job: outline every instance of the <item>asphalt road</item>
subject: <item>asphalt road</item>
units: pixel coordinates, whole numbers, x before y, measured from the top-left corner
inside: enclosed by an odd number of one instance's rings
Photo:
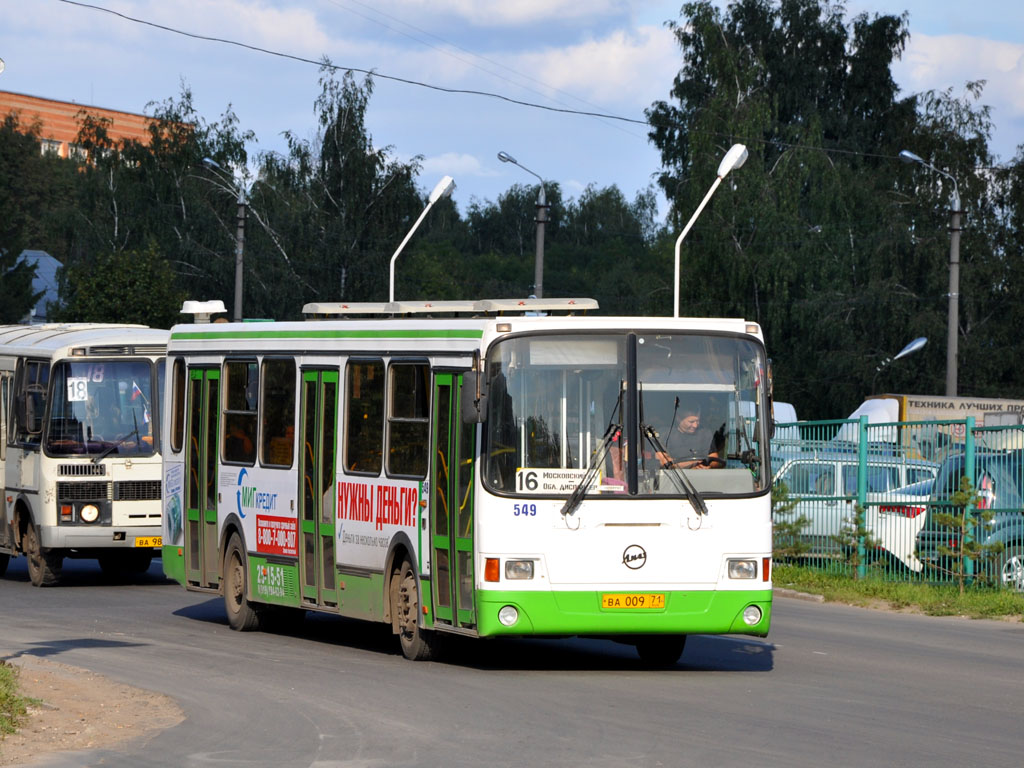
[[[98,750],[46,765],[231,767],[546,766],[1012,766],[1024,765],[1024,624],[913,616],[779,598],[769,639],[693,636],[678,666],[661,672],[643,669],[631,647],[595,640],[459,642],[444,663],[411,663],[402,658],[391,635],[374,625],[317,615],[287,634],[230,632],[219,598],[189,593],[162,577],[159,561],[134,584],[109,583],[92,561],[66,561],[66,586],[44,590],[30,587],[21,557],[0,581],[0,647],[77,666],[176,698],[187,714],[186,720],[132,752]]]

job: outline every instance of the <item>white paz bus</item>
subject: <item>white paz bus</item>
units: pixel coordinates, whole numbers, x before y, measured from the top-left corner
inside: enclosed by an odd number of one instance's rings
[[[767,634],[771,618],[770,391],[762,333],[757,324],[738,319],[585,316],[597,303],[585,298],[459,302],[306,305],[304,322],[199,323],[174,326],[168,346],[168,388],[163,431],[164,572],[190,590],[223,594],[230,627],[243,630],[317,611],[390,624],[407,658],[429,659],[442,636],[595,636],[634,644],[643,660],[674,664],[689,633]],[[705,440],[682,434],[680,424],[695,413]]]
[[[50,324],[0,326],[0,476],[4,485],[0,503],[0,576],[5,572],[11,556],[26,555],[31,583],[39,587],[59,583],[64,558],[96,558],[105,572],[129,573],[147,570],[161,543],[161,461],[157,429],[167,331],[132,325]]]

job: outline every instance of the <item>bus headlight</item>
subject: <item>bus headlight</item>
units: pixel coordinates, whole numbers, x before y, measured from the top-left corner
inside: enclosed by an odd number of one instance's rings
[[[501,624],[510,627],[514,625],[518,620],[518,610],[513,606],[509,605],[505,605],[498,611],[498,618]]]
[[[749,605],[744,610],[742,615],[745,623],[750,626],[754,626],[760,622],[762,617],[762,611],[757,605]]]
[[[86,523],[95,523],[99,518],[99,510],[97,506],[93,504],[85,504],[80,510],[79,515],[81,520]]]
[[[757,567],[756,560],[750,559],[728,559],[728,577],[731,579],[755,579],[757,574]]]
[[[534,562],[531,560],[507,560],[505,563],[505,578],[511,580],[526,580],[533,579],[534,575]]]

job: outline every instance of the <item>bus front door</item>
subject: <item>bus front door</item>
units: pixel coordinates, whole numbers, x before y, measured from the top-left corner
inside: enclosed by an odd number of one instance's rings
[[[219,386],[220,372],[218,368],[191,368],[189,372],[188,399],[188,439],[186,447],[186,465],[188,469],[188,481],[186,485],[186,523],[185,548],[186,578],[189,585],[211,589],[218,589],[221,572],[221,564],[217,531],[219,416],[220,411]]]
[[[337,408],[339,385],[338,370],[322,370],[304,369],[302,373],[301,428],[299,469],[300,529],[300,561],[302,600],[303,605],[336,607],[338,603],[336,558],[335,553],[335,507],[336,501],[335,476],[337,433]]]
[[[468,628],[475,627],[473,540],[473,470],[476,426],[462,423],[460,408],[461,374],[437,373],[435,377],[432,421],[434,425],[431,478],[432,554],[432,585],[435,619],[453,626]]]

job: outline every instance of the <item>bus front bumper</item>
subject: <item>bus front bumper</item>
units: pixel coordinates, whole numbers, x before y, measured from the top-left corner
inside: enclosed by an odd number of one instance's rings
[[[149,526],[109,526],[95,527],[79,525],[73,526],[58,526],[44,527],[40,533],[42,546],[46,549],[111,549],[144,547],[160,547],[162,531],[161,525]]]
[[[477,592],[477,623],[480,636],[548,635],[553,636],[583,635],[702,634],[743,634],[763,637],[767,635],[771,621],[772,589],[735,591],[697,590],[664,591],[664,607],[654,608],[634,607],[602,608],[602,597],[614,593],[598,591],[518,591],[482,590]],[[507,623],[514,615],[515,621]]]

